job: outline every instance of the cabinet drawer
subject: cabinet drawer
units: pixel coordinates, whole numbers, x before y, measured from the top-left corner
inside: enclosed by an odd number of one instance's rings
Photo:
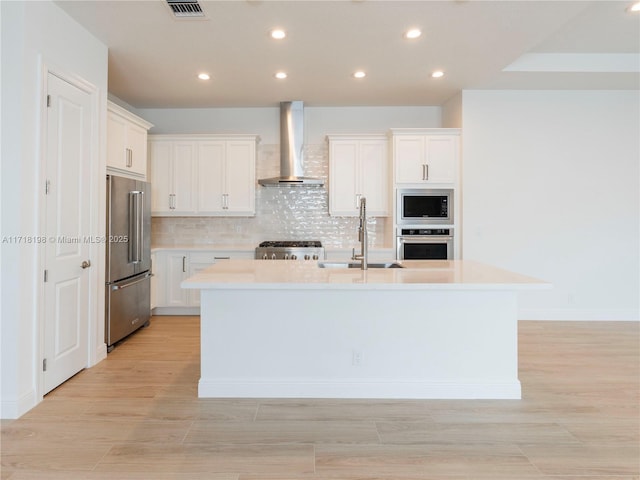
[[[215,263],[215,255],[211,252],[191,252],[189,256],[189,260],[191,264],[211,264]]]

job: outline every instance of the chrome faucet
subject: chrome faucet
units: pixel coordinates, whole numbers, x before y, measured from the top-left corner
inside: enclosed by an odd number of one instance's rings
[[[353,249],[352,260],[361,260],[361,270],[368,270],[368,239],[366,219],[366,198],[361,196],[360,201],[359,225],[358,232],[358,239],[361,244],[361,251],[359,255],[355,255],[355,248]]]

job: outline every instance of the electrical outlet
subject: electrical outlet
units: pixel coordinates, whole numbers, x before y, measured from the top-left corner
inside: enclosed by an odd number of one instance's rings
[[[357,350],[353,350],[352,353],[352,365],[355,366],[361,366],[363,362],[363,355],[362,351]]]

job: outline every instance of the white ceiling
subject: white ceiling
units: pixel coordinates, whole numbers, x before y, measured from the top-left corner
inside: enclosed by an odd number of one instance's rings
[[[625,12],[632,1],[492,1],[470,0],[377,1],[369,0],[317,1],[272,1],[264,0],[200,1],[207,18],[194,20],[176,20],[164,0],[130,1],[57,1],[56,3],[109,47],[109,92],[137,108],[242,107],[276,106],[282,100],[299,99],[312,106],[362,106],[440,105],[462,89],[640,89],[640,15]],[[402,34],[410,27],[420,27],[424,34],[417,40],[406,40]],[[286,29],[287,37],[279,42],[270,38],[269,31],[275,27]],[[356,69],[365,69],[368,77],[358,80],[351,76]],[[446,75],[438,80],[430,77],[431,71],[442,68]],[[272,76],[279,70],[287,71],[289,78],[279,81]],[[196,77],[203,70],[213,77],[206,83]]]

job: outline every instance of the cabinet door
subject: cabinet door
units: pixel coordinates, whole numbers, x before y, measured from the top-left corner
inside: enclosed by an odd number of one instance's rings
[[[193,142],[174,142],[173,149],[173,162],[171,172],[173,179],[173,189],[172,194],[174,195],[172,212],[176,215],[196,212],[196,193],[195,189],[196,169],[196,144]]]
[[[147,131],[143,128],[137,125],[129,123],[127,129],[127,147],[129,150],[130,160],[127,168],[133,172],[145,177],[147,174]]]
[[[430,183],[453,183],[455,180],[455,169],[457,156],[458,136],[445,135],[447,136],[430,136],[426,137],[426,162],[427,167],[426,174],[426,181]]]
[[[361,141],[359,145],[359,194],[367,198],[367,213],[371,216],[384,216],[388,215],[389,206],[388,191],[388,169],[387,142],[380,140],[373,140],[369,141]]]
[[[198,144],[198,175],[197,179],[198,191],[198,212],[202,214],[217,214],[222,213],[225,202],[224,194],[226,193],[224,188],[225,180],[224,164],[225,150],[225,145],[223,141],[214,142],[205,141]]]
[[[172,157],[173,155],[173,146],[171,142],[163,141],[149,141],[150,161],[150,174],[152,198],[152,215],[164,215],[172,213],[173,197],[173,183],[172,185],[173,175],[172,171],[173,165]]]
[[[126,170],[126,135],[127,121],[122,117],[111,112],[108,112],[107,121],[107,165],[110,167],[122,170]]]
[[[164,290],[158,288],[158,285],[161,281],[161,275],[158,273],[164,269],[159,266],[159,262],[162,256],[153,252],[150,256],[151,260],[151,271],[152,275],[150,282],[150,307],[152,310],[157,306],[164,300],[164,292],[159,292],[159,290]],[[161,294],[162,298],[159,298]]]
[[[396,183],[421,183],[425,181],[425,145],[424,136],[420,135],[409,135],[405,136],[399,136],[394,138],[394,156]]]
[[[227,141],[226,146],[225,178],[226,180],[226,207],[224,211],[228,214],[235,215],[244,215],[249,216],[255,214],[255,154],[256,146],[254,141]]]
[[[190,277],[209,267],[215,263],[215,253],[207,250],[206,252],[190,252],[189,261],[188,276]],[[191,306],[200,307],[200,289],[194,289],[189,291],[189,302]]]
[[[331,141],[330,148],[329,210],[331,215],[342,216],[357,216],[359,211],[358,200],[359,200],[358,181],[359,172],[358,163],[358,141]]]
[[[165,269],[164,274],[165,278],[164,282],[165,286],[165,300],[164,305],[157,305],[159,306],[174,307],[189,306],[189,290],[182,289],[180,285],[183,280],[187,277],[188,267],[188,252],[172,252],[165,255]]]

